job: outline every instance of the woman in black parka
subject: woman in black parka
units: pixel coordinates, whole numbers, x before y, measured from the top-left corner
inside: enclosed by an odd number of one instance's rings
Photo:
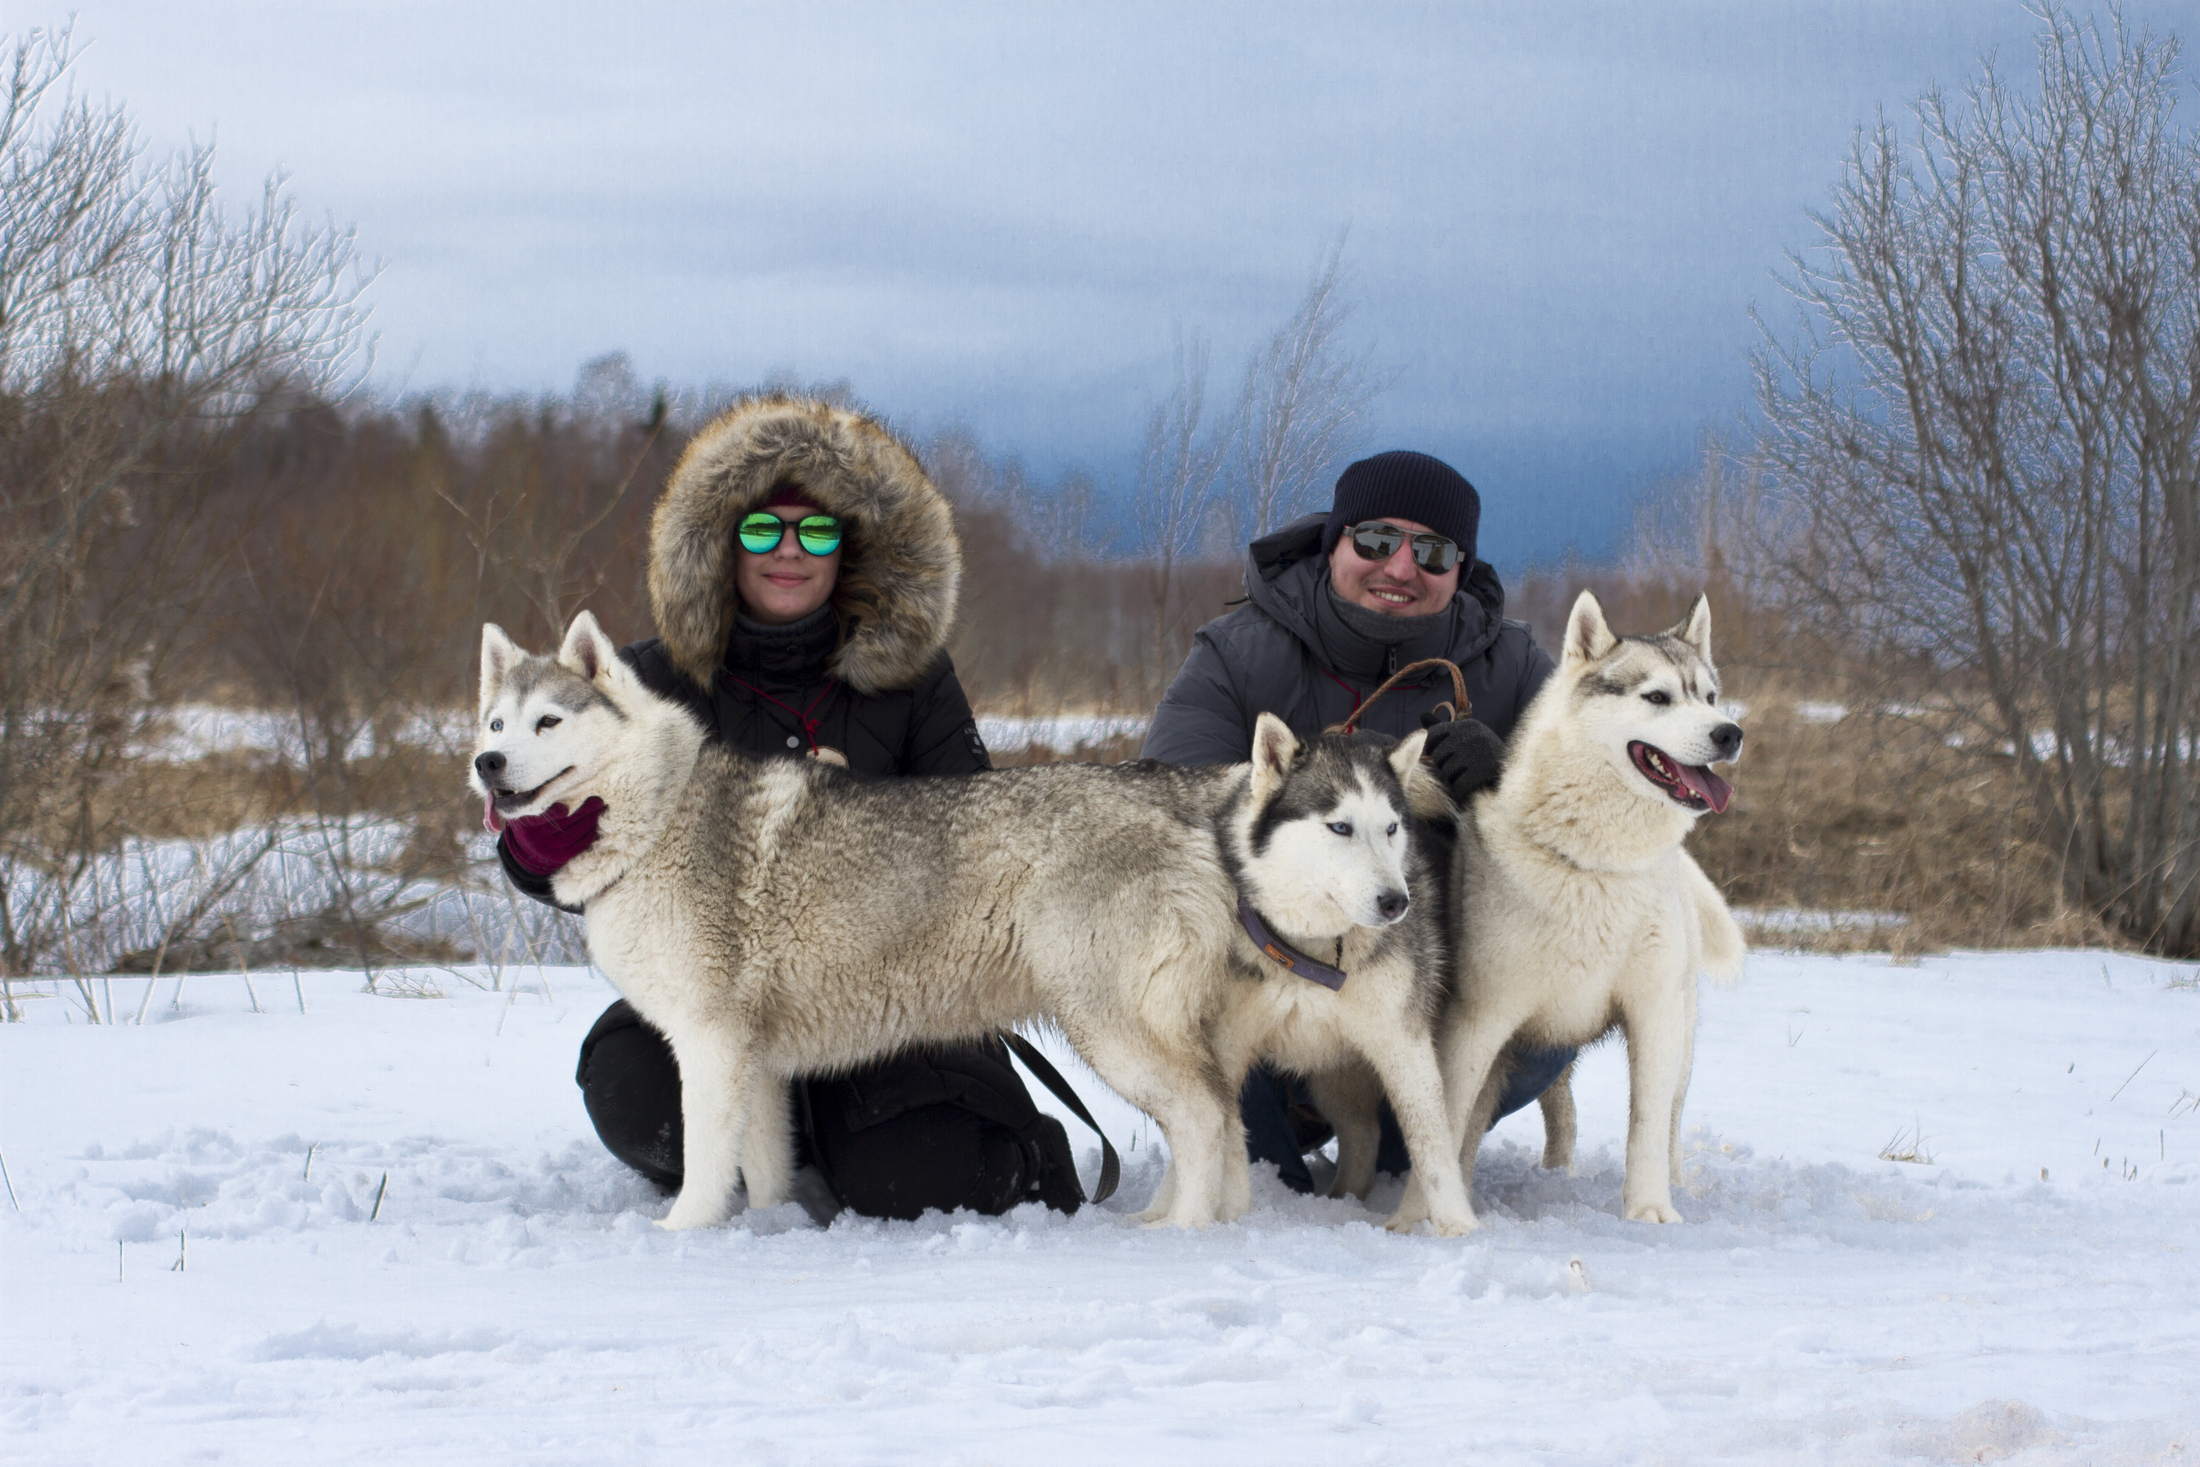
[[[669,478],[652,520],[649,583],[658,636],[621,650],[649,687],[690,707],[710,735],[757,757],[802,757],[835,750],[856,773],[879,777],[986,770],[990,760],[947,653],[961,562],[950,509],[911,451],[871,417],[821,401],[769,395],[739,403],[696,436]],[[874,1215],[913,1217],[928,1207],[996,1212],[1029,1199],[1072,1210],[1082,1198],[1061,1125],[1036,1111],[999,1042],[907,1054],[841,1077],[797,1081],[794,1107],[804,1159],[817,1165],[840,1204]],[[583,1042],[577,1077],[592,1124],[613,1154],[666,1187],[678,1187],[682,1161],[678,1069],[666,1041],[621,1000],[603,1014]],[[554,810],[543,825],[515,823],[498,843],[506,875],[527,895],[552,902],[548,876],[592,839],[593,813]]]

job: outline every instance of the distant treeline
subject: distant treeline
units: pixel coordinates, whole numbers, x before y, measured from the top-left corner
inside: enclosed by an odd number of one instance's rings
[[[700,422],[659,399],[637,414],[571,397],[334,403],[278,392],[198,440],[189,427],[117,490],[128,497],[188,494],[194,512],[147,525],[147,538],[84,564],[92,600],[116,607],[163,583],[192,589],[192,604],[146,646],[145,672],[155,695],[313,708],[330,733],[427,704],[467,703],[481,621],[497,620],[524,641],[547,645],[583,605],[623,640],[652,634],[646,567],[650,518],[657,492]],[[975,701],[1000,709],[1147,708],[1188,645],[1188,634],[1235,593],[1237,559],[1179,567],[1166,587],[1145,562],[1095,556],[1077,483],[1041,489],[958,434],[913,444],[955,506],[967,566],[953,655]]]

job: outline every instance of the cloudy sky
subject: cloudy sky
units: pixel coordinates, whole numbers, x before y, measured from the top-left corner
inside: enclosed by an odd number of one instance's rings
[[[753,383],[772,373],[851,381],[867,403],[919,434],[958,421],[1047,477],[1074,465],[1126,479],[1146,411],[1168,386],[1173,332],[1203,332],[1222,380],[1292,310],[1325,246],[1343,229],[1359,307],[1353,330],[1392,378],[1369,447],[1417,447],[1450,459],[1485,492],[1484,553],[1501,563],[1608,549],[1632,497],[1688,466],[1699,434],[1745,411],[1751,305],[1778,312],[1782,252],[1804,244],[1857,124],[1935,84],[1959,88],[1985,51],[2029,75],[2036,22],[2013,0],[1448,5],[624,4],[66,0],[75,7],[79,87],[126,104],[157,148],[211,134],[239,199],[276,168],[311,209],[356,223],[363,250],[386,265],[372,293],[380,389],[566,390],[586,359],[624,349],[643,377],[693,385]],[[2190,0],[2129,0],[2131,22],[2174,29]],[[8,0],[10,30],[67,17]]]

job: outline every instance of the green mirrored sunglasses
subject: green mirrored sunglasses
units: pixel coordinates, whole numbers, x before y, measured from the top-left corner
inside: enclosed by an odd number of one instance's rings
[[[765,512],[756,512],[745,516],[739,524],[737,533],[741,547],[753,554],[767,554],[778,547],[788,529],[792,528],[802,549],[815,556],[829,556],[841,547],[843,532],[840,521],[833,516],[822,514],[806,516],[797,521],[790,522]]]

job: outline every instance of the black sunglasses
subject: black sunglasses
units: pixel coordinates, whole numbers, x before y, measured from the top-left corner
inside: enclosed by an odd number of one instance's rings
[[[1423,571],[1439,575],[1451,571],[1459,560],[1459,547],[1451,539],[1432,533],[1412,533],[1383,522],[1368,522],[1351,528],[1349,533],[1353,546],[1361,558],[1373,561],[1387,560],[1403,545],[1410,543],[1412,559]]]

